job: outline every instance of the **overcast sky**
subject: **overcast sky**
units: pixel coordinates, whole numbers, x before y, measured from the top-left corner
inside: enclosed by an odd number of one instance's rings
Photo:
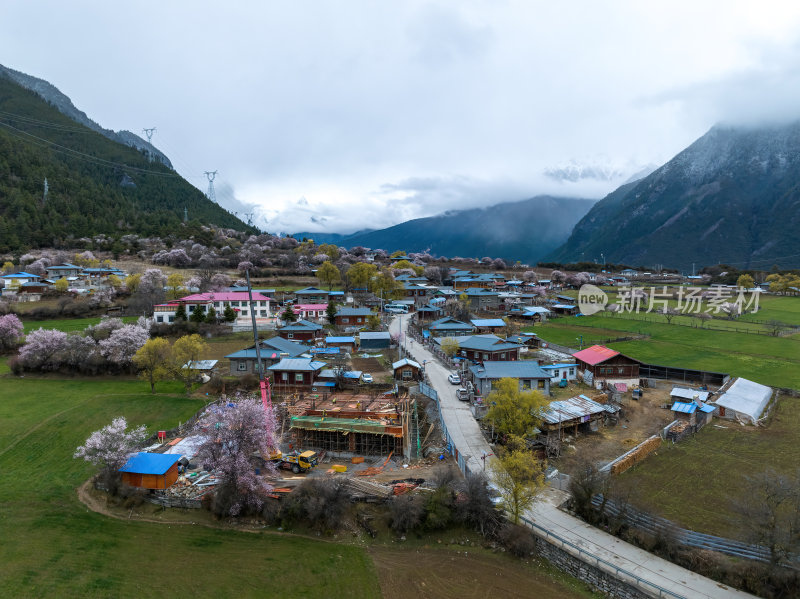
[[[156,126],[154,142],[193,185],[206,189],[204,170],[218,170],[217,195],[223,205],[241,212],[253,204],[261,226],[272,232],[341,231],[380,227],[446,210],[524,199],[541,193],[600,198],[644,166],[664,163],[719,121],[747,123],[800,117],[800,2],[564,2],[507,1],[395,2],[346,0],[219,2],[165,0],[144,2],[2,0],[0,7],[0,63],[52,82],[91,118],[107,128],[133,130]]]

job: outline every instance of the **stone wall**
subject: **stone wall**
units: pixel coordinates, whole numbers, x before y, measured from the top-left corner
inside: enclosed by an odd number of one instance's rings
[[[649,599],[651,595],[599,568],[576,557],[546,540],[534,535],[538,553],[559,569],[566,572],[612,597],[622,599]]]

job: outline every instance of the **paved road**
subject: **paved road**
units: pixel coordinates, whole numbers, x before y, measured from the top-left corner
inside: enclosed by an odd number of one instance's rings
[[[641,578],[688,599],[700,598],[715,599],[756,599],[753,595],[735,590],[685,569],[625,542],[562,511],[557,508],[566,498],[566,493],[550,488],[526,515],[533,522],[584,550]],[[474,472],[483,469],[482,455],[491,455],[486,459],[487,467],[493,458],[492,452],[466,402],[459,401],[455,394],[456,387],[448,382],[447,377],[450,372],[426,349],[410,339],[406,334],[409,317],[394,318],[390,325],[390,331],[395,335],[402,330],[401,342],[407,354],[420,363],[426,360],[425,371],[439,396],[442,417],[453,442],[467,460],[468,468]]]
[[[451,372],[434,357],[432,353],[406,335],[408,317],[394,318],[390,324],[390,331],[393,335],[399,333],[402,320],[402,342],[407,354],[421,364],[425,361],[425,371],[438,394],[442,417],[453,442],[465,459],[470,471],[476,472],[484,468],[482,457],[493,453],[470,409],[469,402],[458,401],[455,392],[457,386],[450,384],[447,378]],[[488,467],[492,457],[487,457],[486,462]]]

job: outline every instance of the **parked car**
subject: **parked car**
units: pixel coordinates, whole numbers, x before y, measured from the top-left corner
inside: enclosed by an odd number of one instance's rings
[[[451,384],[458,385],[461,383],[461,378],[459,374],[457,373],[452,373],[448,376],[448,380]]]
[[[456,394],[457,398],[461,401],[469,401],[470,395],[469,391],[465,388],[461,387],[456,390]]]
[[[363,383],[370,384],[374,382],[373,376],[368,373],[364,373],[361,375],[361,379]]]

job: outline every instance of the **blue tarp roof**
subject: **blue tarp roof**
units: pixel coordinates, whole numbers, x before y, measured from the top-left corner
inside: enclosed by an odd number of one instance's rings
[[[161,454],[141,452],[131,456],[127,462],[119,471],[141,474],[163,475],[180,459],[181,455],[171,454]]]
[[[694,413],[698,406],[694,403],[675,402],[671,408],[672,411],[690,414]]]
[[[326,343],[355,343],[355,337],[349,336],[331,336],[326,338]]]

